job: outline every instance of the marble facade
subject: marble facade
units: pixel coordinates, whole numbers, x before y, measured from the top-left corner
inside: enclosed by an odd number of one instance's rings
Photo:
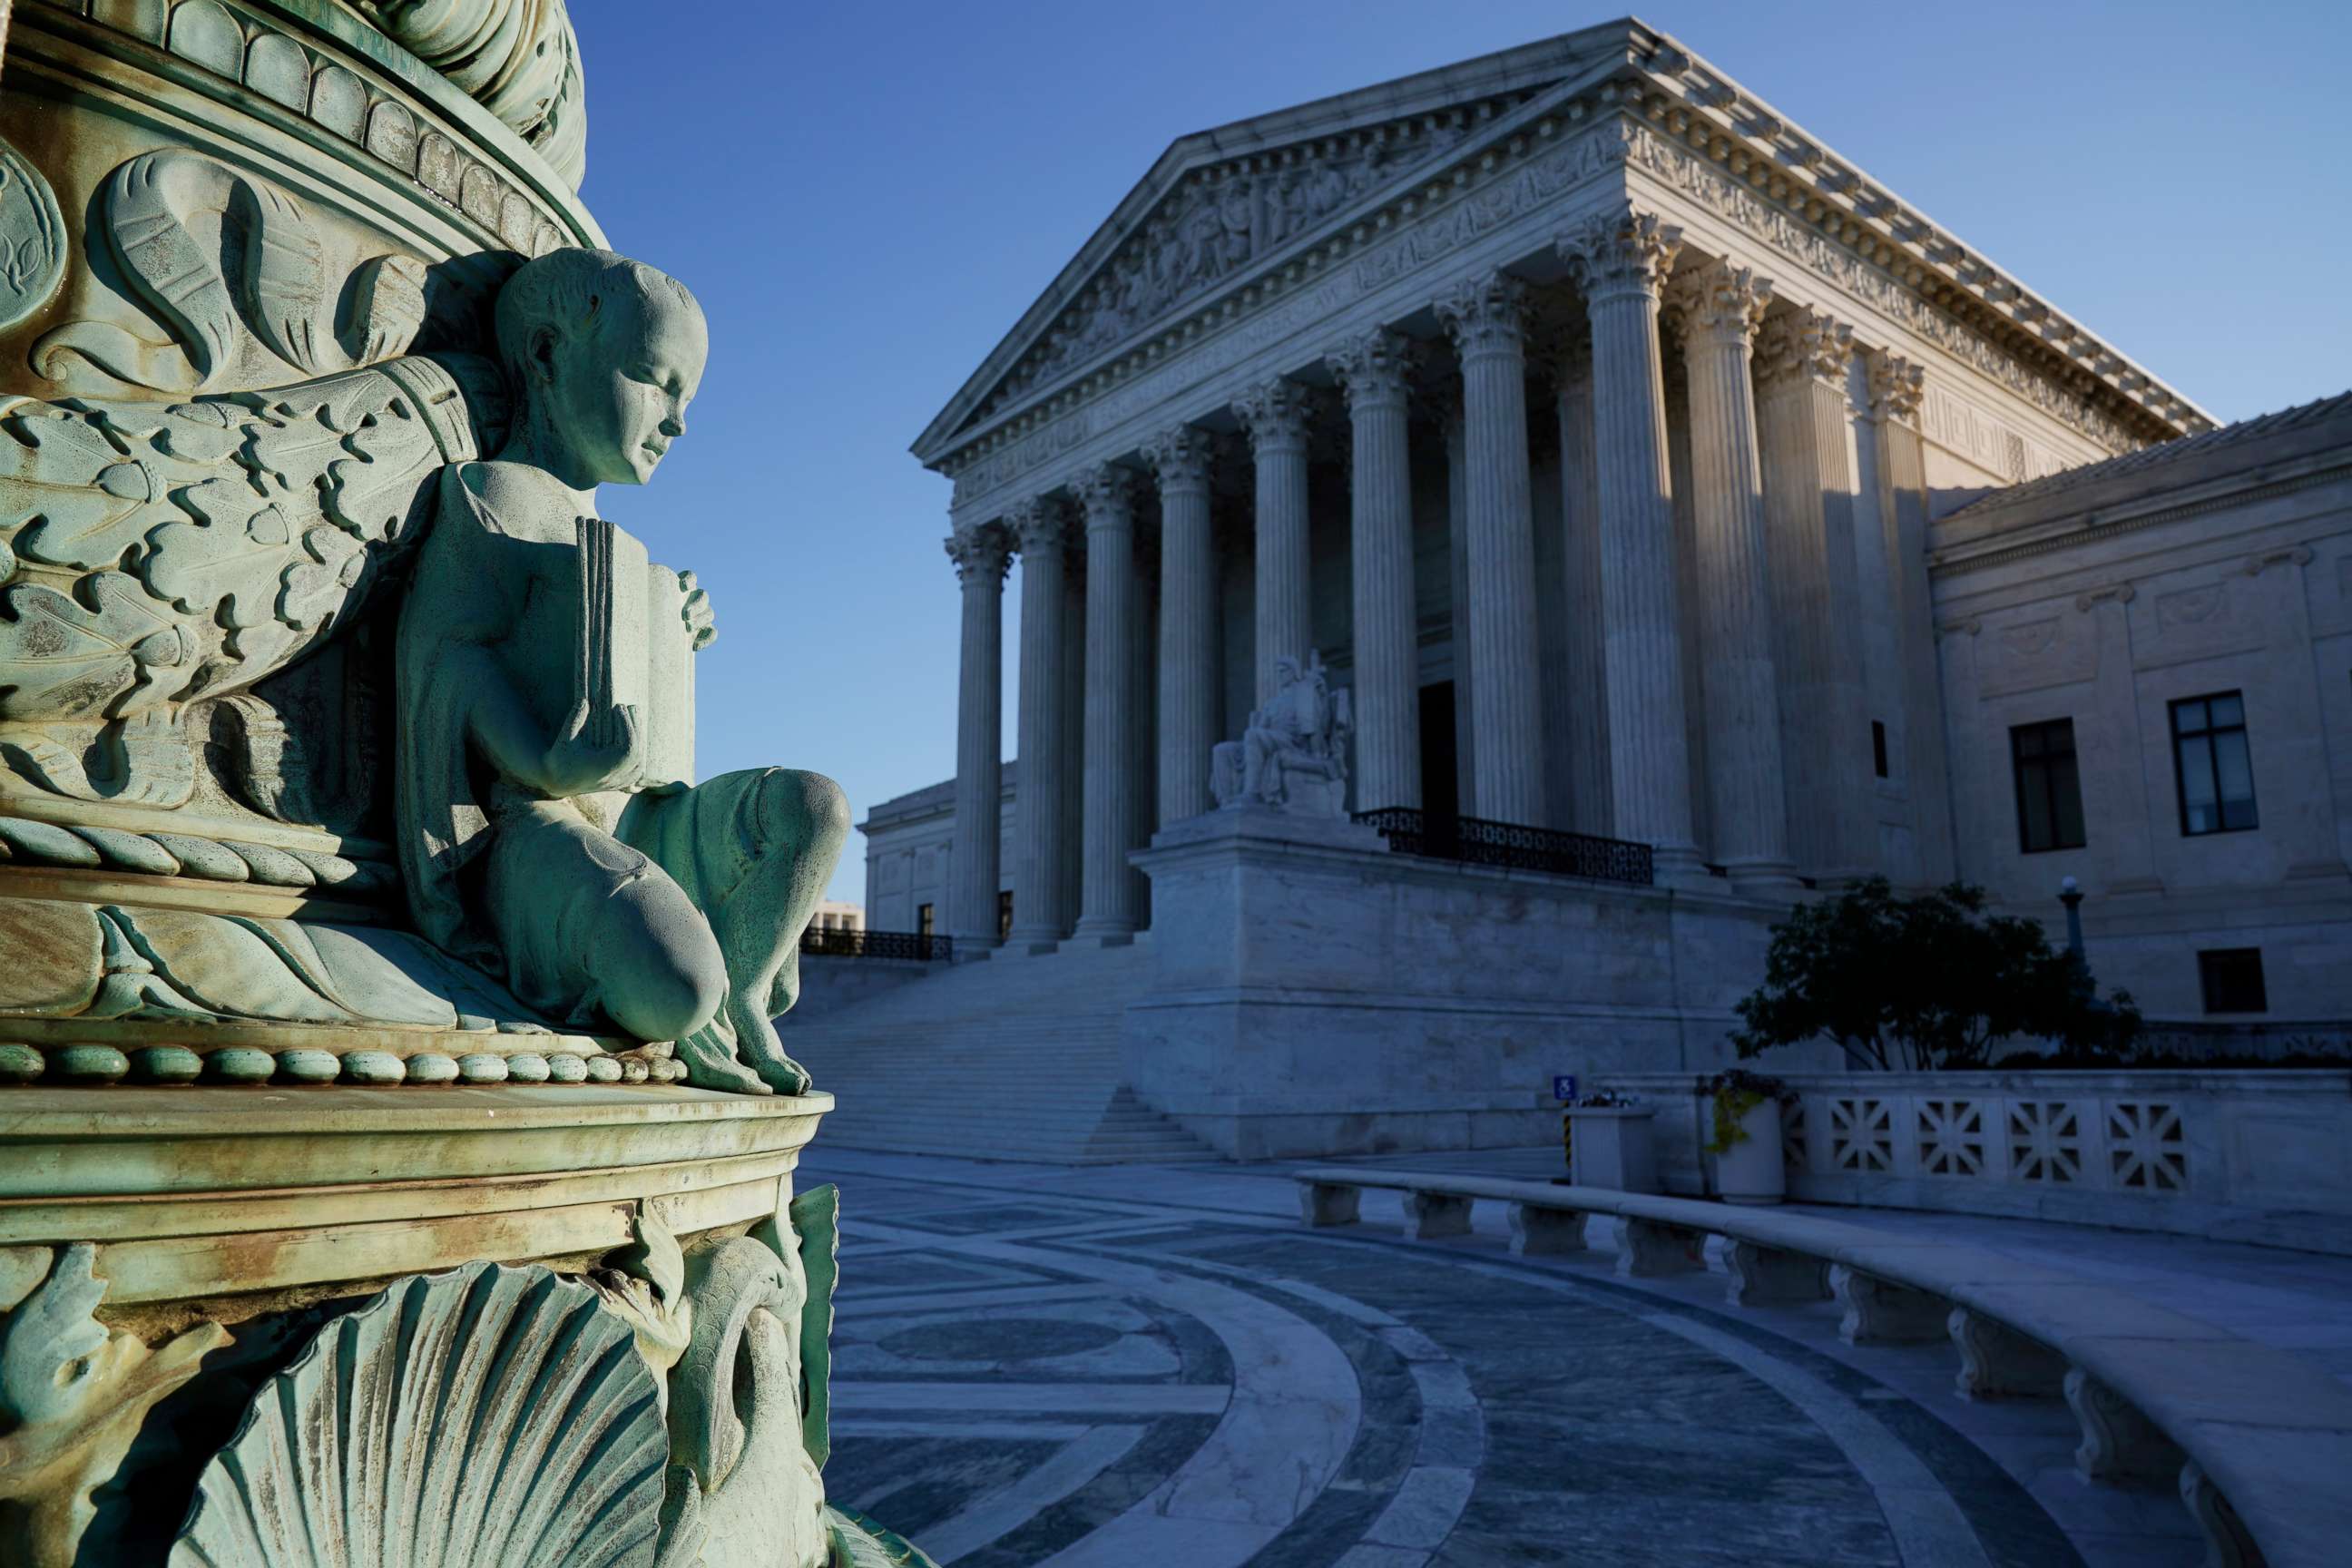
[[[1722,912],[1717,945],[1749,942],[1756,912],[1875,873],[1917,887],[1963,876],[2048,915],[2062,873],[2082,879],[2092,937],[2153,1016],[2201,1016],[2189,955],[2288,886],[2280,1016],[2352,1015],[2336,932],[2351,931],[2343,783],[2324,734],[2352,691],[2316,649],[2334,631],[2340,493],[2306,488],[2293,524],[2255,494],[2137,536],[2184,552],[2175,618],[2219,591],[2275,694],[2248,692],[2264,773],[2261,863],[2127,839],[2132,821],[2167,816],[2174,784],[2164,705],[2187,676],[2155,639],[2219,644],[2212,630],[2158,630],[2156,595],[2097,594],[2139,573],[2095,517],[2068,543],[2060,475],[2116,473],[2101,496],[2163,489],[2167,454],[2216,429],[2209,416],[1676,41],[1628,20],[1178,140],[914,444],[918,458],[954,481],[949,547],[964,579],[959,811],[912,837],[894,826],[919,796],[878,808],[866,831],[877,924],[928,855],[961,956],[992,947],[1005,893],[1018,951],[1128,937],[1153,918],[1108,876],[1115,850],[1148,866],[1166,951],[1165,844],[1201,811],[1213,743],[1239,736],[1282,660],[1320,657],[1356,714],[1349,809],[1416,808],[1647,846],[1657,899]],[[2076,680],[2086,791],[2128,772],[2147,801],[2111,819],[2099,795],[2094,848],[2021,858],[2008,731],[2060,678],[1976,673],[2028,654],[1948,627],[2035,620],[2051,592],[2073,601],[2048,654]],[[1020,573],[1021,791],[994,790],[1003,590]],[[1565,954],[1538,965],[1557,1004],[1614,1015],[1636,1002]],[[1648,999],[1712,1040],[1723,1002],[1692,994]],[[1371,906],[1338,901],[1318,915],[1344,948]],[[1435,905],[1385,929],[1391,944],[1425,940]],[[1097,699],[1129,681],[1150,709],[1118,713]],[[2087,760],[2114,737],[2138,760]],[[1096,902],[1066,894],[1084,863]],[[2235,688],[2217,665],[2190,682]]]

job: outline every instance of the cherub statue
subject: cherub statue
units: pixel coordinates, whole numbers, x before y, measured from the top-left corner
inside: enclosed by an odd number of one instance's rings
[[[556,250],[522,265],[496,301],[495,335],[515,400],[512,433],[493,460],[451,465],[399,621],[398,831],[408,899],[420,931],[441,947],[499,975],[520,1000],[568,1023],[676,1043],[697,1087],[799,1093],[808,1076],[786,1056],[770,1021],[796,997],[798,942],[848,833],[843,793],[823,775],[778,768],[732,773],[691,787],[647,770],[644,638],[709,639],[707,600],[692,592],[668,625],[648,625],[643,546],[594,514],[600,483],[644,484],[682,430],[709,348],[704,319],[688,291],[666,274],[611,253]]]
[[[1253,711],[1241,742],[1219,743],[1213,754],[1213,791],[1222,805],[1256,804],[1313,816],[1346,816],[1347,742],[1353,730],[1349,692],[1332,690],[1319,656],[1310,651],[1304,666],[1290,657],[1276,659],[1276,691],[1265,706]]]

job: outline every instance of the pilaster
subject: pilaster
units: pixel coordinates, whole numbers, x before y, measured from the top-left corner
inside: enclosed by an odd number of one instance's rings
[[[1597,216],[1556,240],[1585,295],[1592,329],[1596,444],[1614,830],[1617,837],[1653,844],[1662,878],[1686,881],[1701,874],[1693,839],[1658,327],[1659,290],[1681,247],[1680,229],[1628,206]]]
[[[1801,870],[1826,884],[1848,882],[1865,875],[1876,860],[1871,741],[1861,667],[1858,573],[1853,538],[1855,476],[1846,393],[1847,365],[1854,351],[1851,328],[1815,310],[1796,309],[1771,314],[1759,337],[1755,359],[1770,590],[1793,853]]]
[[[954,531],[945,542],[961,587],[957,766],[948,928],[961,956],[976,955],[1000,946],[996,900],[1001,877],[1002,599],[1011,545],[1001,527],[984,525]]]
[[[1904,702],[1902,742],[1907,789],[1924,880],[1938,886],[1958,875],[1940,676],[1937,666],[1927,543],[1928,512],[1923,435],[1918,421],[1925,389],[1922,367],[1902,356],[1877,351],[1867,361],[1868,405],[1862,417],[1876,446],[1882,517],[1885,521]]]
[[[1419,807],[1423,804],[1418,717],[1418,681],[1409,444],[1409,349],[1403,338],[1378,329],[1340,347],[1328,360],[1344,392],[1352,425],[1352,588],[1356,754],[1354,790],[1358,808]]]
[[[1435,305],[1461,358],[1465,415],[1465,511],[1472,617],[1470,637],[1478,813],[1496,820],[1543,826],[1545,813],[1538,642],[1535,622],[1533,526],[1525,388],[1526,289],[1520,282],[1496,271],[1459,284]]]

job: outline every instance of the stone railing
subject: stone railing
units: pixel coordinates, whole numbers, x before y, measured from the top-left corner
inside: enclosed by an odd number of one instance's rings
[[[1780,1074],[1799,1100],[1782,1129],[1789,1195],[1793,1200],[2035,1217],[2194,1235],[2338,1253],[2352,1251],[2352,1070],[2266,1069]],[[1700,1194],[1713,1190],[1703,1146],[1712,1132],[1701,1077],[1681,1074],[1607,1074],[1598,1085],[1654,1103],[1661,1183],[1672,1193]]]
[[[1318,1227],[1354,1224],[1364,1188],[1402,1192],[1408,1235],[1417,1239],[1468,1235],[1475,1200],[1507,1203],[1513,1253],[1525,1257],[1583,1251],[1587,1218],[1599,1214],[1619,1221],[1615,1272],[1633,1279],[1702,1271],[1707,1237],[1722,1237],[1732,1306],[1800,1306],[1833,1300],[1843,1311],[1839,1334],[1850,1344],[1950,1343],[1958,1357],[1957,1390],[1966,1398],[2064,1397],[2081,1428],[2074,1465],[2086,1479],[2115,1484],[2174,1479],[2217,1563],[2319,1568],[2339,1563],[2352,1529],[2352,1389],[2298,1358],[2042,1265],[1967,1246],[1924,1246],[1859,1225],[1694,1200],[1539,1183],[1344,1167],[1297,1170],[1304,1221]]]

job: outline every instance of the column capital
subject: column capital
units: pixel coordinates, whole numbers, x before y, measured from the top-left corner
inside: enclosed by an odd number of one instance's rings
[[[1004,521],[1024,555],[1063,547],[1069,543],[1067,509],[1056,499],[1040,496],[1018,503],[1008,511]]]
[[[1556,234],[1555,249],[1570,268],[1589,303],[1631,292],[1656,296],[1684,243],[1682,229],[1648,212],[1628,205],[1593,216]]]
[[[1255,453],[1278,447],[1304,448],[1308,424],[1317,410],[1318,400],[1309,388],[1283,377],[1275,377],[1246,391],[1233,403],[1233,410],[1247,433]]]
[[[1070,492],[1083,511],[1086,530],[1090,533],[1102,528],[1131,526],[1133,517],[1135,476],[1131,470],[1107,461],[1083,468],[1069,482]]]
[[[1774,313],[1766,320],[1756,344],[1756,372],[1759,384],[1769,385],[1811,379],[1844,394],[1847,368],[1855,349],[1852,327],[1811,308],[1800,307]]]
[[[1868,404],[1866,416],[1874,422],[1886,420],[1909,421],[1917,416],[1924,397],[1924,367],[1906,357],[1881,351],[1868,353],[1866,360]]]
[[[1497,270],[1458,282],[1433,302],[1436,312],[1463,358],[1496,352],[1520,352],[1528,332],[1526,284]]]
[[[1755,269],[1718,259],[1674,278],[1665,289],[1664,302],[1678,320],[1678,330],[1690,345],[1732,346],[1751,344],[1775,290],[1772,281],[1757,274]]]
[[[1381,405],[1402,406],[1407,401],[1415,367],[1411,344],[1397,332],[1382,328],[1364,332],[1340,344],[1327,356],[1327,363],[1339,383],[1350,411]]]
[[[1148,440],[1141,448],[1142,460],[1154,471],[1162,494],[1183,488],[1208,489],[1216,450],[1216,440],[1213,433],[1193,426],[1180,424]]]
[[[1012,546],[1004,529],[993,523],[956,527],[944,542],[945,552],[952,562],[960,582],[969,584],[979,580],[1000,588],[1008,571]]]

